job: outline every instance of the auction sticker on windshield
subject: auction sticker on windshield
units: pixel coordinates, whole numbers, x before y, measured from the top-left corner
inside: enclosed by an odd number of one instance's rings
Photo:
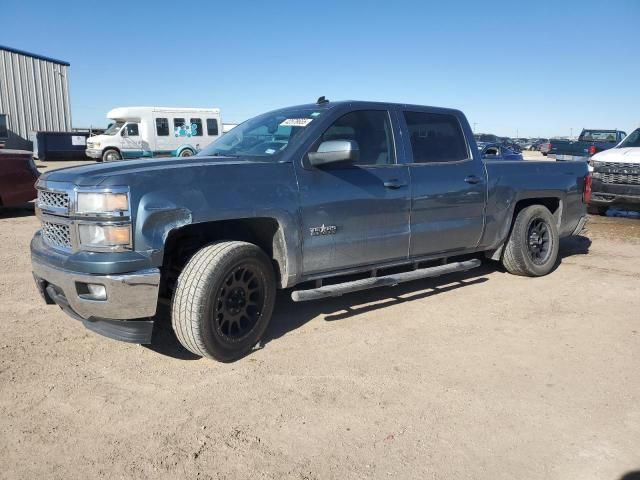
[[[280,123],[280,126],[305,127],[314,119],[306,118],[289,118]]]

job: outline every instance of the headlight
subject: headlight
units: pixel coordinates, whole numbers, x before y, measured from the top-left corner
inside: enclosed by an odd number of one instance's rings
[[[103,215],[122,216],[129,211],[129,201],[127,193],[106,193],[78,192],[77,196],[76,213],[81,214],[92,214]]]
[[[89,247],[108,248],[127,247],[131,245],[131,228],[129,224],[123,225],[109,225],[81,224],[78,226],[79,238],[81,247]]]
[[[87,144],[88,148],[96,148],[96,149],[100,147],[100,143],[99,142],[95,143],[90,143],[88,142]]]

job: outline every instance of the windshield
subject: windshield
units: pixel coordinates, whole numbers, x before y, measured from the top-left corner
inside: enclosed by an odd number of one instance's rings
[[[253,118],[239,125],[213,142],[198,154],[202,156],[233,156],[260,157],[267,159],[279,157],[284,152],[315,118],[320,115],[321,111],[294,109],[286,109],[267,113]]]
[[[125,122],[123,121],[115,121],[117,122],[111,124],[104,133],[106,135],[114,135],[121,129]]]
[[[640,128],[635,130],[621,142],[618,146],[618,148],[640,148]]]

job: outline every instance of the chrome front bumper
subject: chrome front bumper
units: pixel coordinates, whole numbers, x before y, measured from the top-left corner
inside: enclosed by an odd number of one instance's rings
[[[156,313],[160,280],[160,271],[156,268],[124,274],[108,275],[95,275],[73,272],[52,267],[43,263],[32,257],[32,267],[38,288],[47,301],[47,287],[52,286],[59,299],[63,299],[71,310],[80,318],[86,320],[126,320],[152,317]],[[82,287],[87,284],[94,284],[103,285],[106,290],[106,300],[99,300],[89,299],[82,292]],[[56,298],[49,298],[64,308]]]
[[[90,158],[98,159],[102,157],[102,151],[99,149],[89,149],[89,148],[85,150],[85,152],[86,156]]]

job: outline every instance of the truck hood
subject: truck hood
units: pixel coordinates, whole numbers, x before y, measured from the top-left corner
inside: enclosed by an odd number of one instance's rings
[[[640,148],[614,148],[595,154],[591,159],[595,161],[611,162],[630,163],[640,163]]]
[[[182,175],[181,170],[206,168],[221,165],[229,165],[266,164],[274,162],[265,162],[247,158],[225,157],[216,157],[192,156],[194,157],[147,159],[129,160],[94,164],[65,168],[48,172],[42,176],[42,180],[50,182],[64,182],[84,187],[95,186],[125,186],[140,180],[148,174],[156,174],[160,171],[166,171],[166,177],[170,182],[173,175]]]
[[[102,143],[114,138],[114,136],[99,134],[101,135],[96,135],[88,137],[87,140],[88,143]]]

